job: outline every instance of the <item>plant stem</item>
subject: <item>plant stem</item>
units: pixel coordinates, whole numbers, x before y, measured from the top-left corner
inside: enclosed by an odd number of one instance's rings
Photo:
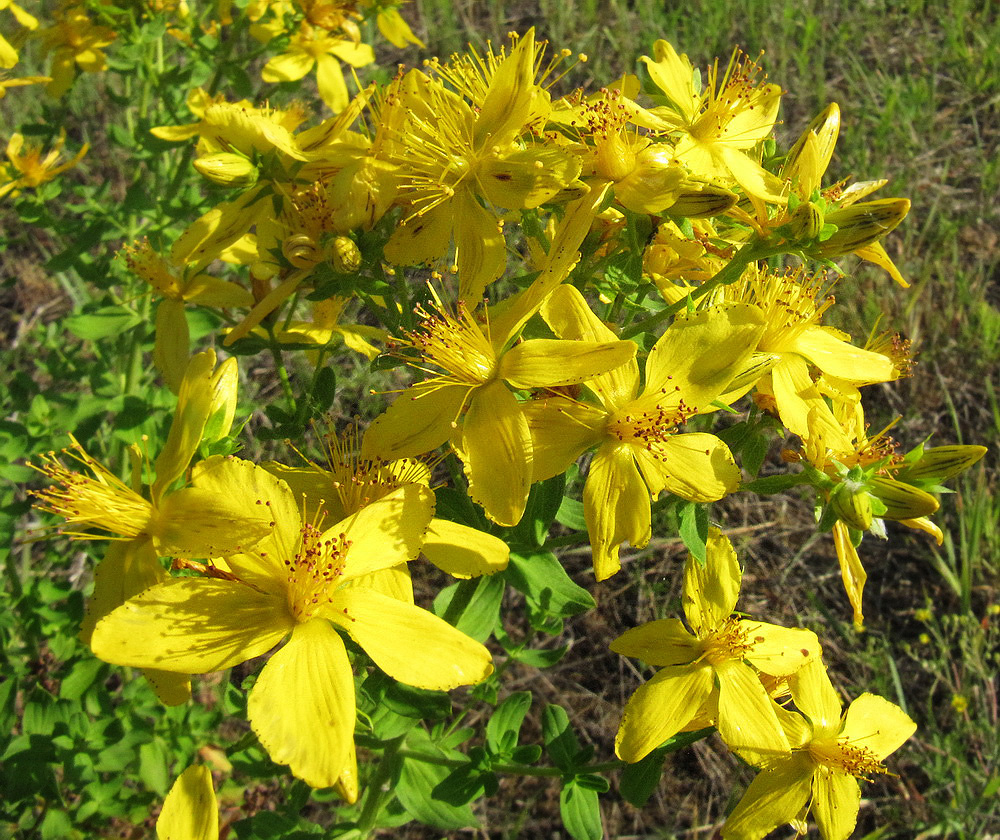
[[[383,805],[392,794],[391,789],[386,789],[392,776],[396,758],[406,753],[399,748],[405,739],[404,735],[385,742],[379,742],[384,750],[381,760],[373,776],[368,784],[361,813],[358,819],[357,829],[363,837],[367,837],[375,828]]]
[[[633,324],[622,331],[620,338],[626,339],[649,331],[681,310],[688,304],[688,300],[695,301],[707,295],[720,286],[729,284],[738,280],[747,266],[751,263],[771,256],[778,252],[756,239],[743,246],[717,274],[697,288],[692,290],[689,296],[644,319]]]

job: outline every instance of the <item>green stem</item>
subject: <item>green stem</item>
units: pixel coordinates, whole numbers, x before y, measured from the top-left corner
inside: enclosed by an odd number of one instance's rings
[[[280,383],[289,406],[288,413],[293,417],[297,416],[298,407],[294,392],[290,382],[290,378],[283,360],[281,345],[275,338],[272,325],[268,325],[268,348],[274,360]]]
[[[375,829],[379,815],[383,806],[392,795],[392,791],[388,784],[392,778],[396,758],[403,755],[405,751],[401,750],[400,746],[405,739],[404,735],[386,742],[379,742],[384,749],[381,760],[373,776],[368,783],[361,813],[358,819],[357,830],[361,833],[362,837],[366,837]],[[357,742],[362,743],[360,737]]]
[[[642,320],[635,323],[623,330],[620,337],[626,339],[651,330],[687,306],[689,300],[695,301],[707,295],[720,286],[736,282],[750,263],[766,258],[780,252],[755,239],[743,246],[719,272],[700,286],[690,292],[689,296]]]

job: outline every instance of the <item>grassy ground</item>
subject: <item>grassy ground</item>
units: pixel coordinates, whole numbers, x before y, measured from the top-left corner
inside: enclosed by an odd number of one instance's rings
[[[747,567],[743,608],[786,624],[804,623],[820,632],[835,675],[848,695],[877,692],[904,706],[921,726],[916,737],[892,764],[898,774],[866,787],[858,836],[1000,838],[998,711],[1000,624],[1000,510],[996,451],[1000,436],[1000,251],[1000,148],[1000,9],[992,2],[791,2],[548,0],[535,4],[414,0],[406,12],[434,55],[534,25],[553,45],[587,53],[589,61],[576,67],[567,83],[587,84],[631,70],[657,37],[666,37],[701,67],[717,56],[724,62],[735,43],[761,59],[772,80],[785,87],[781,133],[787,142],[831,99],[842,107],[843,129],[831,170],[833,177],[890,178],[883,194],[911,197],[914,210],[886,245],[914,287],[903,293],[880,271],[862,265],[838,291],[841,325],[860,337],[878,317],[912,341],[918,360],[913,378],[868,391],[868,412],[875,428],[900,415],[894,435],[909,446],[933,433],[935,443],[983,443],[991,450],[938,516],[949,537],[939,550],[925,536],[894,528],[886,544],[867,538],[861,551],[869,573],[866,634],[854,634],[829,539],[813,539],[812,511],[796,499],[780,497],[755,505],[738,497],[715,508]],[[558,701],[571,709],[600,755],[609,755],[622,706],[643,676],[629,660],[608,658],[605,645],[625,629],[677,607],[681,545],[665,539],[625,558],[625,573],[595,587],[585,550],[562,555],[577,581],[595,592],[600,607],[566,626],[573,653],[552,670],[514,670],[510,691],[531,685],[537,705]],[[609,837],[710,837],[752,776],[711,739],[674,758],[654,799],[641,812],[609,795],[603,813]],[[31,370],[31,335],[71,302],[56,295],[34,260],[8,253],[0,319],[0,358],[17,388],[16,371]],[[483,817],[482,838],[550,838],[560,830],[555,787],[531,779],[508,781]],[[45,360],[70,378],[73,359]],[[538,720],[528,720],[525,741],[537,740]],[[46,428],[45,405],[33,406],[39,429]],[[415,829],[395,832],[400,837],[441,836]],[[30,553],[18,554],[26,577]]]
[[[917,360],[912,378],[865,393],[873,428],[901,416],[893,434],[909,447],[933,432],[935,443],[978,442],[991,448],[984,462],[962,483],[959,495],[945,498],[940,521],[948,533],[944,547],[899,526],[885,544],[868,537],[861,549],[868,572],[866,633],[854,634],[829,539],[814,539],[810,510],[793,498],[752,505],[736,500],[717,507],[747,567],[745,610],[767,612],[777,623],[803,621],[821,633],[827,657],[846,693],[877,692],[902,705],[921,724],[916,736],[894,762],[895,776],[866,787],[857,837],[1000,837],[1000,717],[998,713],[1000,626],[1000,510],[996,453],[1000,435],[1000,248],[1000,10],[992,2],[730,2],[695,0],[686,3],[549,0],[535,4],[415,1],[429,51],[441,53],[532,25],[553,45],[587,53],[589,61],[573,70],[573,81],[615,78],[663,36],[702,67],[718,56],[724,63],[735,43],[760,60],[772,80],[784,88],[781,135],[789,142],[829,100],[841,105],[843,125],[830,176],[890,179],[882,194],[912,199],[912,214],[886,245],[913,288],[903,293],[879,270],[861,265],[838,290],[840,325],[860,336],[879,318],[912,341]],[[600,608],[572,631],[573,656],[551,678],[550,695],[570,702],[601,752],[607,750],[622,704],[641,679],[630,662],[606,663],[600,648],[625,628],[661,615],[679,596],[676,580],[684,549],[673,541],[655,543],[626,563],[627,573],[596,587]],[[609,837],[709,837],[752,776],[710,741],[676,757],[650,805],[640,812],[620,802],[604,809]],[[514,825],[500,811],[485,816],[489,836],[549,837],[559,824]],[[536,812],[552,793],[531,782],[512,786],[502,808]],[[586,586],[589,559],[564,556]]]

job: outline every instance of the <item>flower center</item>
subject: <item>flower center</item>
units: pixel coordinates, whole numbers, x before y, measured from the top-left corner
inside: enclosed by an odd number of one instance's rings
[[[819,764],[834,770],[839,770],[867,780],[876,775],[884,775],[889,772],[867,748],[849,742],[841,738],[824,738],[810,743],[807,748],[812,758]]]
[[[332,596],[341,584],[345,559],[351,544],[344,533],[324,539],[321,531],[311,523],[302,527],[300,548],[293,558],[285,560],[288,584],[288,602],[290,610],[299,622],[307,621],[332,600]]]
[[[424,360],[439,368],[443,373],[414,365],[419,369],[432,374],[440,384],[484,385],[496,377],[497,359],[488,336],[488,323],[485,332],[464,304],[460,302],[454,315],[445,311],[442,307],[430,312],[419,306],[416,310],[423,320],[419,329],[407,334],[404,342],[420,352]]]
[[[711,631],[703,639],[703,657],[709,664],[716,666],[732,660],[742,661],[745,657],[747,652],[753,648],[753,642],[747,640],[747,630],[741,626],[740,620],[730,617],[725,620],[721,626]]]

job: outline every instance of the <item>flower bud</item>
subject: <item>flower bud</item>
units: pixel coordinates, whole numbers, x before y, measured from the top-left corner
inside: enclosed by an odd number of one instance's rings
[[[206,178],[214,183],[224,187],[239,188],[252,186],[257,182],[258,174],[256,167],[244,156],[233,153],[215,153],[196,159],[193,164],[197,171]]]
[[[831,497],[831,504],[839,519],[851,527],[866,532],[872,525],[873,515],[870,496],[865,488],[852,489],[848,483],[837,485]]]
[[[810,243],[818,237],[824,225],[823,214],[817,205],[809,201],[801,204],[794,210],[788,223],[789,237],[792,241]]]
[[[634,169],[626,177],[615,184],[615,197],[626,208],[637,213],[657,214],[668,210],[674,205],[679,194],[679,189],[685,174],[683,169],[674,163],[673,149],[666,144],[648,146],[636,156]]]
[[[295,234],[282,241],[281,250],[282,254],[294,268],[305,269],[313,267],[323,259],[323,254],[313,238],[306,234]]]
[[[361,266],[362,256],[357,244],[347,236],[335,236],[327,248],[330,261],[337,273],[344,274],[355,273]]]
[[[940,504],[934,496],[909,484],[899,481],[874,476],[868,483],[873,493],[886,506],[885,518],[896,520],[908,520],[927,516],[937,511]]]
[[[798,180],[800,184],[808,184],[810,193],[814,187],[818,187],[820,178],[829,165],[840,130],[840,110],[836,103],[830,103],[813,121],[792,147],[781,170],[781,177],[793,181]]]
[[[679,217],[696,218],[707,218],[721,214],[735,205],[738,200],[738,196],[730,191],[714,185],[708,184],[702,185],[689,181],[682,186],[677,199],[669,209],[670,215]]]
[[[908,481],[931,480],[940,483],[955,476],[968,469],[980,460],[987,451],[986,447],[975,445],[952,445],[932,448],[924,451],[920,459],[900,475]]]
[[[861,203],[836,210],[826,215],[826,222],[837,226],[837,231],[827,239],[806,251],[809,256],[821,258],[835,258],[867,246],[879,240],[895,228],[906,216],[910,208],[910,201],[906,199],[884,199],[875,201]]]
[[[621,131],[613,131],[606,139],[602,139],[596,147],[595,162],[595,173],[601,177],[614,181],[622,180],[632,172],[636,165],[636,156],[628,140]]]

